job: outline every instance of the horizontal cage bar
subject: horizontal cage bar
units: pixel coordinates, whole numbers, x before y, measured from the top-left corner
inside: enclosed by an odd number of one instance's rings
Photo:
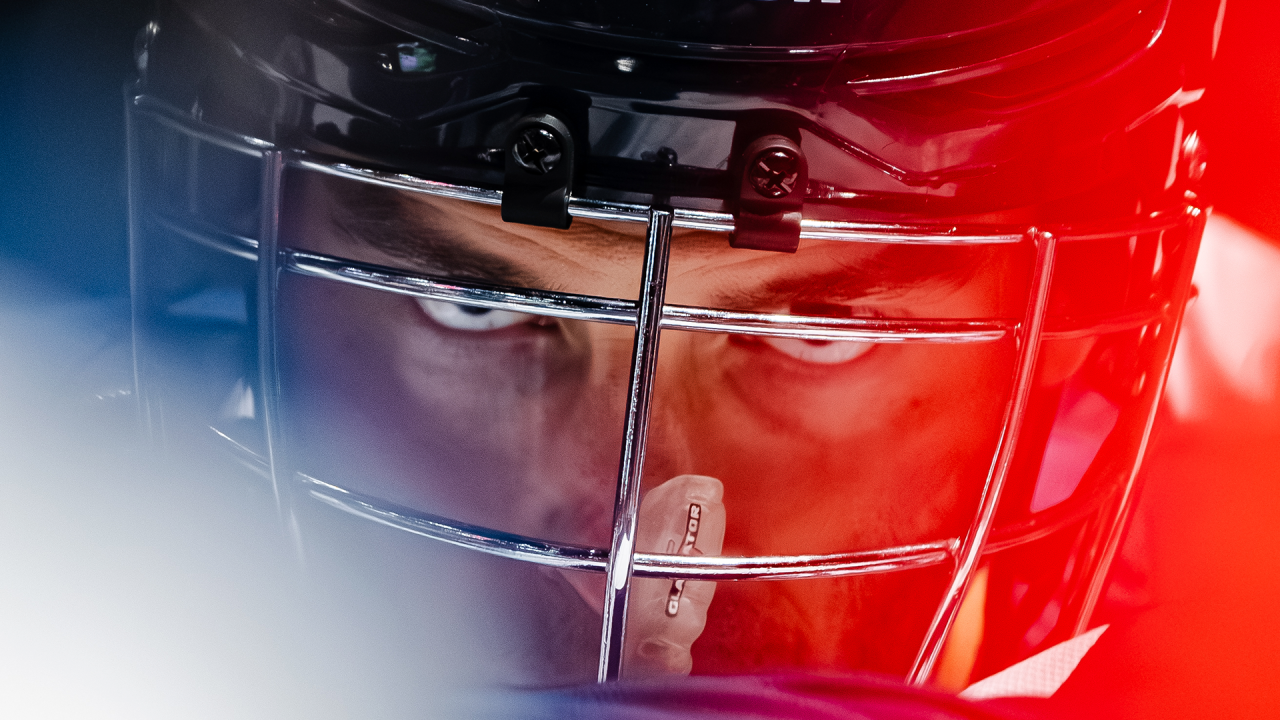
[[[259,245],[258,240],[219,230],[207,223],[194,219],[178,220],[164,214],[153,214],[152,219],[161,227],[201,246],[248,260],[256,262],[259,254]]]
[[[403,272],[391,268],[352,262],[326,255],[287,250],[282,266],[294,273],[413,296],[550,317],[632,325],[635,321],[636,305],[634,301],[537,290],[499,287]],[[743,312],[677,305],[665,305],[661,323],[663,328],[828,341],[968,343],[995,341],[1005,336],[1013,323],[1002,320],[915,320],[875,318],[831,318]]]
[[[944,541],[861,552],[820,555],[736,557],[682,556],[636,552],[634,566],[634,576],[714,580],[789,579],[842,576],[887,572],[936,565],[949,561],[957,540]],[[460,547],[510,559],[563,569],[605,572],[608,558],[608,550],[564,543],[553,543],[449,520],[403,508],[386,506],[372,499],[298,472],[297,477],[312,498],[342,511],[391,527]]]
[[[144,95],[139,95],[132,98],[134,107],[169,128],[233,152],[256,157],[262,157],[263,153],[275,148],[273,143],[253,137],[230,132],[199,121],[154,98]]]
[[[944,540],[848,553],[737,557],[676,555],[636,552],[634,574],[639,577],[679,578],[705,580],[775,580],[860,575],[928,567],[952,561],[959,542],[958,537]],[[385,503],[298,472],[296,477],[312,498],[344,512],[391,527],[459,547],[544,566],[593,572],[605,572],[608,555],[607,549],[564,543],[554,543],[455,521]],[[996,529],[984,552],[986,556],[1039,540],[1087,517],[1108,495],[1100,493],[1077,504],[1068,505],[1039,519]]]
[[[292,272],[413,296],[544,316],[632,325],[636,306],[630,301],[527,289],[495,288],[352,262],[331,256],[289,250],[283,265]],[[823,318],[742,312],[666,304],[662,326],[669,329],[800,338],[825,341],[858,340],[873,342],[917,341],[948,342],[984,342],[1002,338],[1014,325],[1012,320],[962,320],[928,321],[875,319]],[[1150,308],[1121,315],[1050,322],[1057,326],[1042,332],[1043,339],[1068,339],[1135,329],[1166,318],[1168,308]],[[257,260],[257,240],[225,232],[195,219],[178,220],[164,214],[152,217],[159,226],[197,244],[250,260]]]
[[[910,244],[949,245],[999,244],[1017,243],[1024,239],[1024,233],[960,234],[952,232],[953,228],[938,228],[930,233],[918,227],[802,219],[800,239]],[[293,167],[407,191],[492,205],[501,204],[501,191],[470,187],[422,179],[412,176],[353,167],[342,163],[327,163],[299,156],[289,162]],[[568,213],[574,217],[627,222],[648,222],[647,206],[571,198]],[[673,215],[673,227],[731,233],[735,228],[733,214],[675,208]]]

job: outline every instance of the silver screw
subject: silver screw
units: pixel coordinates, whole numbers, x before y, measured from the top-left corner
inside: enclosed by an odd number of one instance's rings
[[[546,174],[556,167],[562,156],[562,146],[555,134],[543,127],[534,126],[523,130],[512,146],[513,157],[520,166],[531,173],[539,175]]]
[[[748,178],[753,188],[762,196],[775,199],[785,197],[793,191],[799,172],[799,158],[790,150],[783,148],[771,148],[757,155],[748,168]]]

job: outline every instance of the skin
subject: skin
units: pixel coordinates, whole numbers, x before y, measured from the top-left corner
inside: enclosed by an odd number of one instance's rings
[[[459,314],[458,308],[319,280],[285,277],[281,305],[289,317],[284,362],[299,389],[290,401],[314,443],[315,471],[391,501],[483,526],[563,542],[608,547],[633,330],[628,327],[520,316]],[[723,553],[730,555],[833,553],[933,540],[960,535],[970,520],[998,431],[1012,352],[1009,342],[955,345],[832,343],[670,331],[663,332],[643,483],[645,493],[694,476],[722,482]],[[424,197],[370,198],[341,181],[305,177],[293,180],[294,206],[311,210],[286,220],[286,240],[294,246],[371,263],[477,280],[610,297],[636,297],[644,226],[576,221],[568,232],[502,223],[496,208]],[[628,666],[634,675],[687,670],[690,643],[694,671],[739,672],[794,667],[902,671],[937,599],[935,575],[903,573],[894,576],[812,581],[726,583],[692,593],[707,614],[705,628],[682,625],[673,657],[646,661],[637,654],[646,638],[665,643],[662,629],[633,632]],[[676,232],[666,302],[754,311],[849,316],[962,318],[1007,315],[1009,256],[991,255],[958,270],[951,263],[928,265],[917,251],[862,244],[806,241],[795,255],[731,249],[722,233]],[[673,514],[683,518],[688,499],[683,495],[642,506],[640,550],[664,551]],[[567,583],[582,600],[581,621],[598,623],[600,578],[543,572],[542,582]],[[543,622],[536,632],[554,639],[560,631]],[[722,550],[709,537],[698,552]]]

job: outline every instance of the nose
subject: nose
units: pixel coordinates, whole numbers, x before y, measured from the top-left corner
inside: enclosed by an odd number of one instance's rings
[[[565,536],[556,530],[577,526],[576,540],[606,547],[610,538],[635,332],[629,327],[584,323],[564,323],[563,331],[579,360],[574,377],[559,385],[556,398],[537,419],[537,427],[526,428],[529,449],[541,443],[536,438],[556,438],[535,454],[537,480],[521,502],[542,508],[538,512],[553,535]],[[648,426],[642,481],[643,492],[678,475],[697,471],[694,466],[698,407],[705,399],[694,365],[688,333],[666,332],[660,340],[658,369]]]
[[[700,410],[713,400],[703,369],[698,367],[694,352],[699,342],[704,344],[715,339],[684,332],[668,331],[661,336],[658,368],[654,385],[643,476],[644,489],[656,486],[678,475],[702,472],[696,466]]]
[[[622,442],[633,333],[631,327],[564,321],[560,322],[567,354],[574,358],[555,381],[544,386],[525,414],[520,445],[528,456],[523,461],[530,470],[519,497],[511,498],[511,512],[538,518],[529,532],[544,538],[607,547],[611,536],[613,511]]]

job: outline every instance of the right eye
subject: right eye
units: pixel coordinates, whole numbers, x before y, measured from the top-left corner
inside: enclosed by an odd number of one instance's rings
[[[450,329],[478,332],[497,330],[533,320],[537,317],[531,314],[500,310],[453,303],[443,301],[420,298],[416,300],[426,314],[434,321]]]
[[[820,341],[781,337],[763,337],[760,342],[788,356],[805,363],[821,365],[834,365],[849,362],[864,355],[874,348],[874,344],[857,340]],[[854,316],[854,308],[844,304],[821,302],[793,302],[789,309],[789,314],[835,318],[849,318]]]
[[[846,340],[830,342],[824,341],[813,341],[800,339],[767,337],[762,339],[763,343],[786,355],[806,363],[826,365],[831,365],[849,362],[865,354],[875,347],[873,343]]]

